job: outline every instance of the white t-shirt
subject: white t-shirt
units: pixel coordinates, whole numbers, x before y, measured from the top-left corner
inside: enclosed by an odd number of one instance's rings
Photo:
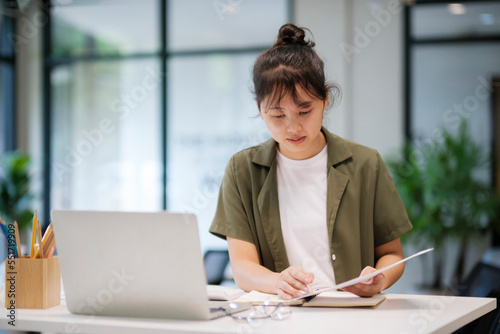
[[[335,281],[330,254],[330,244],[328,236],[326,214],[327,207],[326,203],[327,193],[327,162],[328,154],[326,145],[323,150],[315,156],[305,160],[293,160],[285,157],[278,150],[277,155],[277,178],[280,216],[282,232],[288,258],[290,265],[301,266],[305,272],[312,272],[315,277],[312,288],[323,288],[335,285]]]

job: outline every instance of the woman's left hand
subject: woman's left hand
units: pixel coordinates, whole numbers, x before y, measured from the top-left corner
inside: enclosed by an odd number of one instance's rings
[[[378,293],[382,290],[383,283],[385,279],[384,273],[377,274],[378,275],[360,283],[355,284],[355,285],[343,288],[342,290],[350,292],[362,297],[370,297]],[[361,271],[360,277],[371,273],[377,270],[373,267],[367,266]]]

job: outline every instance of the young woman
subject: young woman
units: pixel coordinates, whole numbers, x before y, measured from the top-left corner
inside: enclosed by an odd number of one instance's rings
[[[255,98],[260,115],[269,129],[272,139],[235,154],[228,163],[220,190],[218,205],[210,232],[227,240],[234,278],[239,288],[277,294],[284,299],[291,299],[320,288],[329,287],[360,275],[364,275],[403,259],[403,253],[399,237],[412,227],[395,186],[379,154],[374,150],[343,139],[331,133],[322,126],[324,111],[339,91],[334,85],[326,83],[323,62],[313,49],[315,43],[305,40],[305,30],[292,24],[286,24],[280,28],[277,40],[273,47],[260,55],[254,64],[253,77]],[[371,296],[391,286],[403,273],[404,265],[400,265],[359,284],[344,289],[360,296]]]

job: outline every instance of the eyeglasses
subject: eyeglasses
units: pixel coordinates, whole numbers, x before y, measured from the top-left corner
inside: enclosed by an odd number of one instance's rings
[[[256,320],[270,318],[277,321],[284,320],[290,317],[291,313],[291,309],[287,306],[282,303],[279,303],[273,306],[270,301],[266,301],[261,305],[243,309],[236,303],[229,303],[230,310],[223,308],[219,309],[226,315],[237,321],[246,322],[250,323]]]

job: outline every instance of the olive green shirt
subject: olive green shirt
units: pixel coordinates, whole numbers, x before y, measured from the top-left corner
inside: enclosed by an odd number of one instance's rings
[[[322,128],[328,145],[327,186],[327,228],[332,262],[336,282],[340,283],[358,276],[364,267],[375,265],[374,248],[398,238],[412,228],[404,206],[390,175],[386,167],[377,151],[341,138]],[[289,266],[286,250],[282,234],[278,199],[276,150],[278,144],[271,138],[260,145],[249,148],[235,154],[228,163],[221,185],[216,213],[210,229],[211,233],[222,238],[230,237],[253,243],[256,247],[261,265],[275,272],[281,272]]]

